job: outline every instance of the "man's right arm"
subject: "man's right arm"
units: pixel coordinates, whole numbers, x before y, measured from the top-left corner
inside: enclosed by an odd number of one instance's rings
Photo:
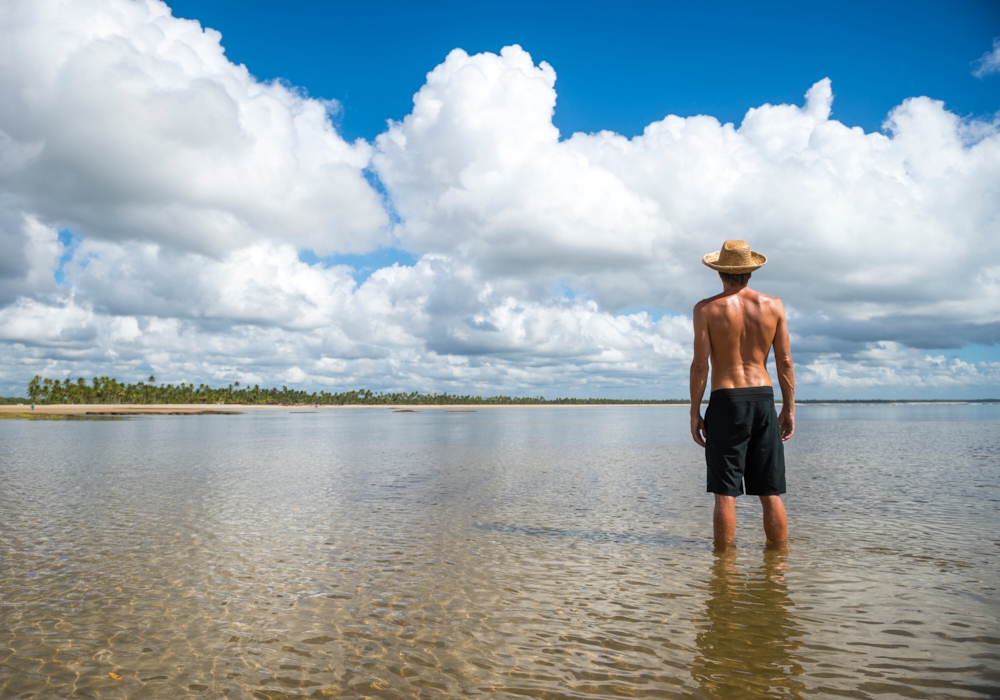
[[[790,347],[790,343],[785,312],[783,305],[779,300],[779,316],[773,345],[775,361],[779,384],[782,396],[782,409],[779,415],[779,424],[782,440],[788,440],[794,434],[794,415],[795,411],[794,396],[794,370]]]
[[[691,422],[691,432],[695,442],[705,448],[706,433],[701,413],[701,403],[707,384],[709,373],[709,359],[711,347],[707,321],[701,304],[695,306],[693,314],[694,340],[694,355],[690,370]]]

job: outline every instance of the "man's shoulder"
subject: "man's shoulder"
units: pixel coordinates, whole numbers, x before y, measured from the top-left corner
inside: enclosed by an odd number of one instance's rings
[[[771,305],[777,308],[783,308],[783,301],[778,297],[753,290],[754,294],[761,303]]]
[[[763,304],[782,304],[782,302],[779,298],[763,292],[759,292],[755,289],[750,289],[750,287],[745,287],[740,294],[744,298],[748,297]]]
[[[746,287],[737,295],[724,292],[701,300],[694,307],[694,314],[701,314],[726,313],[726,309],[730,307],[730,300],[736,295],[744,300],[772,310],[779,314],[784,314],[783,302],[779,297],[773,296]]]
[[[778,297],[754,291],[753,293],[755,298],[756,305],[764,317],[772,319],[779,323],[785,318],[785,310],[782,300]]]

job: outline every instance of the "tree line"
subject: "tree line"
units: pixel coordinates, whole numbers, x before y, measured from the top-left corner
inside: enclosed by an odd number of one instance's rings
[[[33,403],[43,404],[221,404],[268,405],[469,405],[656,404],[688,403],[681,400],[589,399],[528,397],[455,395],[446,393],[426,394],[415,392],[374,392],[364,389],[341,392],[309,392],[281,387],[262,388],[258,385],[242,386],[238,381],[221,388],[213,388],[203,383],[157,384],[153,375],[145,382],[126,384],[109,377],[94,377],[89,383],[85,378],[57,380],[36,376],[28,383],[28,396]]]

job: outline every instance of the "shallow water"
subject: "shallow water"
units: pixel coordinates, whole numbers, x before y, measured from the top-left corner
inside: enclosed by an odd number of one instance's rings
[[[558,408],[399,413],[381,410],[263,412],[234,416],[155,416],[112,422],[0,421],[0,697],[408,697],[979,698],[1000,696],[1000,406],[953,406],[801,406],[796,435],[787,446],[791,543],[787,554],[764,550],[756,500],[739,499],[738,549],[724,556],[711,552],[711,498],[704,493],[703,456],[690,439],[684,407]]]

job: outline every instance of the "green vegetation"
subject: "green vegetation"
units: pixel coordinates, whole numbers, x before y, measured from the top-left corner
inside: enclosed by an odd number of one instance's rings
[[[688,403],[681,400],[558,399],[548,400],[543,398],[499,396],[486,397],[466,395],[406,393],[375,393],[364,389],[335,393],[323,391],[310,393],[286,388],[241,387],[238,381],[224,388],[212,388],[204,384],[155,384],[155,377],[150,376],[148,382],[125,384],[109,377],[94,377],[90,383],[80,377],[76,381],[44,379],[37,376],[28,384],[28,394],[32,402],[39,404],[194,404],[297,405],[470,405],[661,404]]]
[[[585,405],[688,404],[689,400],[597,399],[582,399],[562,398],[547,400],[541,397],[479,396],[408,392],[377,393],[364,389],[333,393],[325,391],[311,393],[287,388],[262,388],[258,385],[241,387],[238,381],[223,388],[213,388],[203,384],[156,384],[153,375],[145,382],[124,384],[110,377],[94,377],[89,384],[83,377],[74,381],[45,379],[35,376],[28,385],[28,399],[0,398],[0,404],[34,403],[39,404],[218,404],[270,405]],[[798,400],[800,404],[819,403],[854,404],[885,403],[940,403],[948,400]],[[995,403],[997,399],[972,399],[967,403]]]
[[[29,399],[13,397],[0,397],[0,405],[9,405],[26,404],[31,403]]]

